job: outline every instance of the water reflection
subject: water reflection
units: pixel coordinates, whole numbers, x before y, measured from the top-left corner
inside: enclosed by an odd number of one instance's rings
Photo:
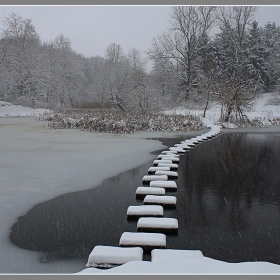
[[[200,249],[205,256],[231,262],[262,260],[280,264],[280,245],[279,241],[280,227],[280,186],[279,181],[280,159],[280,134],[252,134],[241,133],[222,135],[198,145],[181,157],[179,167],[178,192],[170,194],[177,197],[177,210],[165,209],[164,217],[176,217],[179,222],[178,236],[167,236],[167,248],[186,249]],[[123,231],[136,231],[136,222],[129,222],[126,218],[126,211],[128,206],[143,203],[135,199],[135,190],[141,183],[143,175],[147,174],[148,169],[152,164],[152,160],[138,168],[125,172],[118,176],[104,181],[100,187],[87,191],[67,194],[35,206],[13,226],[10,238],[12,242],[21,247],[34,250],[45,251],[44,260],[52,261],[58,258],[85,258],[85,264],[89,253],[96,244],[118,246],[119,238]],[[164,139],[164,143],[170,146],[180,142],[179,139]]]
[[[280,264],[278,236],[280,232],[279,221],[280,192],[279,171],[280,165],[279,154],[279,134],[231,134],[218,137],[210,141],[205,142],[191,150],[180,163],[179,172],[179,185],[177,194],[178,208],[175,215],[179,221],[179,234],[177,239],[171,239],[168,244],[171,248],[194,249],[199,249],[203,251],[204,255],[221,260],[237,262],[242,261],[264,260]]]

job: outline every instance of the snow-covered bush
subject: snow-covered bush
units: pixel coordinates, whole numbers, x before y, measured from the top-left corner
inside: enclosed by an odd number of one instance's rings
[[[44,115],[37,118],[37,120],[42,120],[49,121],[48,127],[56,129],[69,128],[74,128],[92,132],[107,132],[117,134],[122,134],[133,133],[137,131],[175,131],[182,132],[197,131],[206,128],[201,121],[201,117],[190,115],[168,115],[160,113],[147,113],[143,114],[123,112],[112,109],[70,109],[59,113]]]
[[[264,127],[268,125],[280,125],[280,118],[271,116],[272,117],[256,117],[250,120],[237,120],[234,122],[224,122],[220,120],[218,123],[220,125],[224,128],[228,128],[247,127]]]

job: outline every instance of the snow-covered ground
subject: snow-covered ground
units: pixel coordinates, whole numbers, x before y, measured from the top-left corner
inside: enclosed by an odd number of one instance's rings
[[[280,117],[280,94],[276,92],[274,93],[268,93],[260,94],[256,99],[252,106],[252,110],[245,114],[251,119],[259,117],[266,119],[270,119],[272,117]],[[202,120],[206,126],[210,126],[214,124],[219,120],[220,116],[220,105],[215,103],[214,103],[209,106],[209,108],[206,112],[206,118]],[[185,114],[190,114],[199,116],[203,116],[203,110],[194,110],[178,107],[173,110],[165,111],[166,113]],[[235,125],[231,124],[226,124],[227,127],[231,128],[235,128]]]
[[[40,253],[18,248],[9,241],[9,232],[11,227],[16,221],[18,217],[23,215],[34,205],[68,192],[84,190],[97,186],[104,179],[118,174],[123,171],[136,167],[145,162],[154,158],[149,152],[165,147],[158,141],[144,139],[149,137],[171,136],[175,133],[138,133],[118,136],[102,133],[91,133],[78,131],[73,129],[57,130],[47,129],[47,122],[36,122],[34,117],[10,117],[14,116],[33,116],[44,110],[12,105],[6,102],[0,102],[0,120],[0,152],[1,156],[0,167],[0,223],[0,273],[67,273],[78,272],[75,268],[78,261],[57,261],[55,266],[51,263],[40,263]],[[98,274],[106,273],[135,274],[140,273],[155,274],[179,273],[188,274],[199,273],[246,273],[250,274],[261,273],[280,273],[280,265],[262,262],[233,264],[223,262],[203,257],[178,257],[175,251],[168,250],[166,258],[151,262],[141,261],[133,261],[118,267],[106,271],[93,268],[88,268],[80,273]],[[261,99],[255,102],[255,112],[248,113],[249,117],[260,116],[264,117],[275,116],[280,116],[280,110],[278,105],[266,105],[274,98],[272,94],[263,94]],[[213,124],[219,117],[220,112],[218,106],[214,106],[207,111],[205,122],[209,125]],[[202,111],[194,110],[184,112],[202,115]],[[185,111],[180,108],[176,112],[181,113]]]
[[[36,116],[45,112],[51,112],[51,111],[47,109],[43,109],[39,108],[37,109],[33,109],[28,107],[24,107],[20,105],[14,105],[8,102],[2,101],[0,101],[0,117],[13,117],[32,116]]]
[[[178,250],[162,249],[156,249],[154,255],[151,262],[145,261],[131,261],[120,266],[106,270],[103,270],[95,268],[88,268],[76,274],[149,274],[222,274],[280,274],[280,265],[273,264],[268,262],[253,262],[229,263],[202,256],[197,254],[197,251]]]

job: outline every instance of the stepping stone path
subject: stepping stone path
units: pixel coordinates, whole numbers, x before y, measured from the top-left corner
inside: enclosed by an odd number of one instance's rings
[[[177,191],[177,186],[176,182],[169,179],[177,179],[178,175],[177,171],[179,162],[179,156],[190,150],[201,142],[206,141],[213,138],[219,134],[221,130],[221,126],[212,126],[209,132],[193,138],[182,141],[167,150],[162,152],[153,162],[153,166],[148,169],[148,175],[143,176],[142,183],[149,186],[139,186],[136,191],[136,199],[143,199],[143,205],[137,206],[129,206],[127,210],[127,218],[137,220],[137,232],[125,232],[120,236],[119,247],[101,246],[95,246],[88,259],[87,267],[91,266],[103,268],[108,268],[134,260],[142,260],[143,256],[143,250],[152,251],[152,261],[164,254],[161,253],[170,250],[166,249],[166,234],[178,233],[178,220],[173,218],[164,218],[164,208],[169,207],[176,207],[177,198],[174,196],[169,196],[165,195],[166,191]],[[199,256],[203,254],[199,251],[189,251],[193,254]],[[175,250],[179,255],[182,254],[180,250]]]

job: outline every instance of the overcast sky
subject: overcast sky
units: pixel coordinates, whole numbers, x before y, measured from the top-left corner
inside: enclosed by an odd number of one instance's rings
[[[17,13],[24,18],[30,18],[35,26],[38,33],[43,41],[53,40],[59,34],[63,34],[70,39],[74,50],[86,56],[104,56],[104,52],[107,46],[112,43],[120,44],[126,53],[133,47],[138,48],[143,54],[151,45],[152,38],[160,34],[169,27],[169,18],[172,8],[171,6],[70,6],[0,6],[0,29],[2,29],[2,20],[13,12]],[[263,26],[269,21],[280,25],[280,6],[258,7],[256,18],[260,26]]]

